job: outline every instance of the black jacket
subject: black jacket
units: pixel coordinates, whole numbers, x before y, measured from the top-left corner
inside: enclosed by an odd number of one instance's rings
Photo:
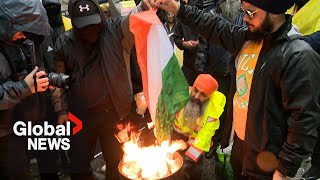
[[[121,119],[125,117],[130,112],[133,95],[132,96],[132,91],[130,73],[129,55],[134,41],[133,36],[129,30],[129,16],[113,18],[106,21],[105,20],[100,9],[100,13],[102,24],[99,39],[98,51],[102,60],[98,62],[102,70],[102,76],[108,91],[111,97],[113,105]],[[84,68],[84,57],[81,51],[81,46],[82,42],[77,38],[73,29],[63,34],[65,35],[59,37],[55,45],[54,52],[54,61],[57,72],[62,72],[70,75],[70,81],[71,83],[69,92],[61,92],[61,101],[56,101],[55,107],[59,114],[65,114],[68,110],[67,95],[74,96],[81,95],[83,80]],[[72,21],[72,11],[75,0],[69,2],[69,10]],[[135,12],[139,10],[141,6],[139,6],[133,10]],[[98,6],[99,6],[96,1],[92,1]],[[100,87],[90,87],[93,88],[102,88]]]
[[[223,48],[215,44],[209,43],[206,39],[201,37],[199,42],[199,46],[194,66],[196,70],[200,73],[206,73],[210,74],[214,77],[218,77],[225,76],[229,74],[230,74],[229,61],[231,57],[232,56],[230,52],[229,52]],[[234,21],[231,21],[226,18],[225,19],[233,24],[241,26],[245,26],[245,24],[243,20],[242,21],[243,15],[244,14],[240,14]],[[210,13],[219,15],[222,18],[224,18],[221,14],[214,9],[213,8],[210,12]]]
[[[49,23],[51,27],[50,35],[52,39],[53,44],[55,44],[56,41],[59,36],[65,32],[64,23],[63,25],[61,10],[61,4],[59,0],[42,0],[42,3],[45,8],[46,8],[47,5],[51,5],[52,4],[56,5],[56,7],[55,11],[59,11],[61,13],[57,14],[51,14],[47,13],[48,19],[49,19]]]
[[[33,33],[39,35],[49,35],[49,26],[45,11],[40,1],[30,1],[18,0],[14,1],[0,0],[0,137],[7,135],[10,131],[10,125],[16,120],[22,120],[33,121],[46,116],[46,112],[36,106],[39,103],[38,98],[32,95],[29,87],[23,79],[29,72],[26,71],[25,62],[20,53],[19,46],[13,43],[11,39],[15,33],[20,31]],[[43,62],[38,62],[38,67],[43,67]],[[12,77],[14,77],[21,77],[18,79]],[[40,52],[40,49],[35,50]]]
[[[315,52],[303,41],[299,39],[299,37],[292,28],[291,20],[287,20],[277,31],[264,37],[264,43],[260,53],[254,73],[249,100],[244,147],[245,149],[243,169],[243,174],[252,176],[258,179],[271,179],[273,172],[265,172],[260,169],[257,164],[257,157],[261,152],[266,151],[272,152],[278,158],[279,162],[277,170],[284,175],[292,177],[295,175],[303,160],[311,156],[313,150],[317,139],[316,129],[320,126],[320,108],[319,104],[320,96],[320,73],[319,55]],[[179,11],[178,16],[183,22],[201,35],[207,38],[210,42],[218,44],[233,53],[235,58],[239,52],[244,42],[252,38],[248,30],[238,26],[232,25],[218,17],[203,13],[194,7],[186,6],[182,4]],[[235,77],[236,73],[235,62],[231,62],[231,69],[232,82],[230,95],[234,95],[236,90]],[[227,124],[231,126],[233,121],[232,98],[230,98]],[[222,148],[227,146],[227,140],[222,146]]]
[[[199,40],[199,36],[191,30],[191,28],[185,25],[178,19],[177,18],[174,30],[174,41],[176,45],[179,49],[184,50],[183,55],[183,66],[188,68],[196,72],[195,68],[194,67],[194,63],[196,58],[197,50],[199,48],[195,47],[194,49],[186,49],[182,44],[183,41],[194,40]]]

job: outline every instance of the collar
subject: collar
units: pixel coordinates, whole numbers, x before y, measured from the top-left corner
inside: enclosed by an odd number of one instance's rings
[[[292,16],[290,15],[286,15],[286,21],[282,24],[278,30],[272,33],[266,35],[265,37],[265,41],[269,41],[273,43],[278,42],[284,40],[290,40],[298,36],[302,36],[301,35],[298,31],[297,27],[294,25],[292,25]]]

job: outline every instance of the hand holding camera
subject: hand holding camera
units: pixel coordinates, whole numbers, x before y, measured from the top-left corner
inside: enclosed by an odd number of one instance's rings
[[[46,91],[49,85],[49,78],[45,77],[46,73],[45,71],[38,71],[39,69],[36,65],[35,69],[24,78],[25,81],[28,85],[32,93],[35,93],[37,88],[37,92],[42,92]]]
[[[24,79],[28,85],[31,90],[32,93],[38,92],[42,92],[46,91],[49,86],[49,85],[55,87],[68,89],[68,84],[67,86],[69,76],[61,73],[59,74],[55,73],[51,73],[47,74],[44,70],[40,70],[39,72],[39,68],[36,66],[31,73],[27,75]]]

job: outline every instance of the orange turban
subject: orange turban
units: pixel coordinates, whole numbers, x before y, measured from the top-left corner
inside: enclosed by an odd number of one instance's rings
[[[207,96],[211,96],[218,88],[218,82],[209,74],[200,74],[195,81],[193,85],[193,87],[195,87],[203,91]]]

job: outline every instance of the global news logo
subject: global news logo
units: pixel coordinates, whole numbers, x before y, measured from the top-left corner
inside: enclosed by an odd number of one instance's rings
[[[78,133],[82,128],[82,121],[75,116],[69,112],[68,115],[68,119],[71,121],[67,121],[65,125],[60,125],[54,126],[47,123],[49,122],[44,122],[43,126],[41,125],[34,125],[33,127],[31,122],[17,121],[13,127],[13,132],[18,136],[28,136],[28,141],[27,145],[29,150],[70,150],[70,141],[69,137]],[[73,122],[76,126],[71,130],[71,122]]]

